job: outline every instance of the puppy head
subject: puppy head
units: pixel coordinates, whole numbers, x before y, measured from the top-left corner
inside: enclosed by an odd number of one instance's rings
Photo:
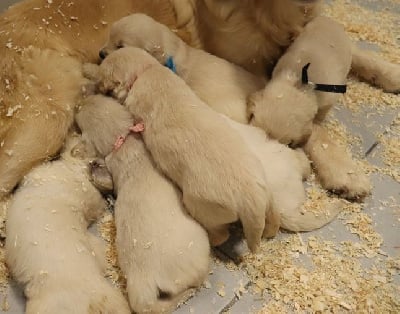
[[[296,76],[289,72],[283,72],[268,83],[264,90],[255,94],[249,98],[249,107],[253,116],[251,122],[256,126],[260,127],[265,130],[268,135],[284,144],[290,144],[294,146],[304,143],[311,134],[313,121],[318,109],[316,96],[314,92],[308,88],[302,88],[299,80]]]
[[[117,50],[112,53],[104,60],[100,66],[100,81],[98,87],[103,94],[110,94],[122,103],[124,102],[133,84],[140,74],[146,70],[149,66],[155,65],[159,65],[158,61],[142,49],[130,47],[131,48],[124,48]]]
[[[111,98],[100,95],[94,95],[86,98],[80,110],[76,115],[76,121],[83,134],[84,139],[91,143],[97,151],[99,156],[104,158],[113,151],[115,141],[120,136],[126,136],[129,132],[129,127],[133,125],[133,120],[129,112],[117,102]]]
[[[144,14],[132,14],[132,15],[125,17],[114,23],[111,27],[109,40],[105,47],[100,51],[99,55],[103,59],[113,51],[126,47],[135,47],[143,49],[155,57],[160,63],[164,64],[167,57],[175,54],[180,39],[166,26],[157,22],[150,17]]]

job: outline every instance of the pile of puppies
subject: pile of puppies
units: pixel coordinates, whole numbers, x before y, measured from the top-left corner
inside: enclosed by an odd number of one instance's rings
[[[343,85],[351,65],[351,45],[342,28],[331,20],[323,17],[315,18],[276,66],[272,79],[264,90],[266,82],[241,68],[215,56],[188,46],[165,26],[142,14],[133,14],[112,25],[109,41],[100,54],[104,59],[101,65],[85,64],[84,71],[100,94],[86,97],[75,117],[82,136],[70,135],[64,153],[59,161],[47,163],[37,168],[26,177],[16,193],[7,223],[7,240],[8,262],[16,279],[26,285],[29,310],[42,313],[83,312],[79,309],[97,304],[103,312],[129,312],[129,308],[121,295],[101,277],[102,247],[86,230],[88,222],[99,216],[105,203],[89,181],[89,177],[102,190],[113,189],[115,197],[116,244],[120,266],[127,279],[127,291],[131,309],[138,313],[171,311],[193,288],[198,287],[208,274],[210,245],[217,246],[229,239],[229,224],[240,220],[250,251],[256,252],[263,237],[274,237],[279,228],[295,231],[308,231],[321,227],[333,219],[341,209],[340,200],[325,204],[328,214],[317,216],[301,210],[306,197],[302,182],[310,174],[310,163],[303,150],[290,148],[285,144],[302,145],[321,172],[325,170],[318,157],[326,139],[318,137],[316,121],[321,121],[336,100],[337,94],[318,92],[311,86],[303,84],[300,73],[309,62],[312,81]],[[19,220],[13,218],[14,214],[34,220],[38,230],[21,238]],[[20,254],[46,256],[44,260],[26,265],[18,265]],[[62,251],[47,249],[57,242],[50,231],[56,227],[63,240]],[[46,198],[47,209],[39,206],[24,206],[27,197],[34,204],[42,204],[50,188],[57,198]],[[87,296],[77,293],[72,300],[70,289],[76,285],[87,286]],[[74,260],[68,273],[63,269],[65,256]],[[55,206],[66,209],[63,214],[48,209]],[[327,42],[323,37],[327,29],[334,34]],[[47,280],[49,273],[56,274],[57,283]],[[73,267],[85,270],[84,275],[74,273]],[[360,182],[368,194],[368,182]],[[89,168],[88,161],[98,158]],[[66,225],[66,218],[75,228]],[[323,60],[319,57],[324,48]],[[46,257],[49,251],[55,256]]]

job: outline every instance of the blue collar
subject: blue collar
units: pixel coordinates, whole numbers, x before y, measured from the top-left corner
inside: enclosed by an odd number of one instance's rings
[[[177,71],[176,66],[175,64],[172,56],[168,56],[168,57],[165,63],[165,66],[175,73],[176,75]]]

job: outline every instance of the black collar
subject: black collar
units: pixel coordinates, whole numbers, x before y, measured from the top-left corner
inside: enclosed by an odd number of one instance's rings
[[[324,84],[320,84],[314,83],[309,81],[308,76],[308,69],[310,65],[310,62],[303,67],[302,72],[302,83],[314,86],[314,89],[318,91],[334,93],[346,93],[347,89],[347,85],[338,85]]]

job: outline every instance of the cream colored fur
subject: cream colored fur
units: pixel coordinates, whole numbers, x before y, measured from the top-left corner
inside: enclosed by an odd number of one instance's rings
[[[13,6],[0,16],[0,73],[2,78],[0,86],[0,199],[11,191],[28,171],[47,157],[57,154],[62,146],[68,130],[72,123],[75,104],[80,94],[81,85],[85,83],[81,74],[81,61],[92,62],[97,61],[99,49],[106,39],[108,27],[112,22],[130,13],[137,12],[146,13],[169,26],[175,27],[175,16],[173,7],[168,0],[120,0],[111,2],[107,0],[94,0],[74,1],[54,0],[50,2],[46,0],[25,0]]]
[[[300,89],[296,86],[298,83],[298,77],[295,73],[288,71],[281,74],[271,80],[264,89],[249,96],[248,101],[248,116],[251,124],[264,130],[270,137],[275,139],[284,144],[299,145],[306,142],[312,131],[313,122],[318,109],[316,96],[314,92],[310,91],[309,87]]]
[[[265,90],[254,95],[250,99],[249,113],[253,116],[252,123],[262,128],[273,137],[286,144],[300,144],[305,142],[311,134],[313,121],[321,122],[331,107],[337,102],[341,94],[316,91],[311,87],[302,85],[301,78],[302,69],[306,64],[311,63],[308,72],[309,80],[314,83],[342,85],[346,83],[346,79],[350,70],[351,60],[351,43],[341,25],[326,17],[317,17],[307,24],[303,31],[280,59],[274,69],[271,80]]]
[[[202,50],[190,47],[166,26],[143,14],[134,14],[123,18],[112,25],[108,42],[102,50],[104,56],[121,47],[136,47],[144,49],[164,65],[169,57],[172,57],[176,66],[177,74],[190,86],[197,96],[215,110],[241,123],[248,123],[246,111],[247,105],[247,96],[265,87],[265,80],[250,73],[238,66],[218,57],[212,55]]]
[[[258,128],[241,124],[226,118],[226,120],[240,135],[245,141],[250,151],[252,151],[262,163],[266,177],[268,186],[271,191],[273,199],[273,206],[280,215],[281,228],[294,232],[315,230],[325,225],[334,219],[343,207],[343,203],[337,199],[333,199],[321,205],[326,209],[326,213],[318,215],[303,209],[303,205],[306,200],[306,195],[302,180],[310,175],[310,165],[309,161],[302,150],[293,150],[278,142],[267,138],[262,130]]]
[[[350,69],[352,57],[352,51],[351,43],[344,31],[343,27],[330,19],[325,17],[317,17],[305,26],[304,30],[281,58],[273,71],[272,79],[265,89],[252,95],[249,99],[249,112],[252,116],[252,124],[261,127],[270,135],[283,143],[296,145],[306,143],[313,129],[319,133],[312,137],[305,147],[307,153],[310,157],[324,187],[348,198],[362,198],[370,192],[371,186],[368,179],[346,151],[340,147],[332,140],[319,144],[323,146],[314,146],[315,139],[323,137],[325,141],[329,138],[323,128],[317,126],[313,127],[313,123],[321,123],[330,109],[338,100],[341,94],[315,91],[310,87],[301,85],[301,74],[303,66],[310,62],[309,72],[309,80],[314,83],[342,85],[346,83],[346,79]],[[329,36],[325,35],[329,32]]]
[[[104,249],[100,240],[87,231],[88,224],[99,217],[105,209],[105,202],[98,191],[90,183],[87,176],[86,161],[71,157],[72,147],[68,145],[60,160],[49,162],[37,167],[25,177],[15,194],[7,215],[6,261],[14,278],[23,285],[27,300],[26,313],[66,313],[129,313],[129,306],[119,290],[113,287],[103,276],[105,261]],[[75,144],[79,139],[70,137],[69,144]]]
[[[104,0],[92,0],[68,2],[61,0],[25,0],[3,13],[0,20],[0,56],[0,72],[4,80],[0,87],[0,192],[0,198],[8,194],[30,169],[49,156],[56,154],[61,147],[73,118],[69,109],[79,96],[80,80],[80,62],[96,62],[99,49],[106,41],[109,25],[122,17],[135,12],[145,13],[172,28],[179,26],[178,35],[192,45],[224,58],[259,74],[264,74],[267,68],[270,72],[284,51],[302,31],[305,24],[318,14],[319,1],[307,1],[307,5],[295,0],[125,0],[112,1]],[[400,66],[388,63],[368,53],[353,49],[352,68],[360,77],[375,83],[388,91],[398,91],[400,87]]]
[[[338,145],[324,128],[318,124],[314,124],[312,133],[308,141],[304,146],[304,150],[313,162],[313,167],[317,172],[322,185],[326,188],[349,199],[358,199],[369,194],[372,188],[368,177],[363,173],[361,169],[346,150],[346,148]]]
[[[149,312],[153,313],[170,312],[176,308],[177,304],[189,288],[199,287],[208,274],[210,249],[207,234],[185,211],[182,204],[180,191],[157,170],[141,139],[135,134],[129,135],[129,127],[133,125],[131,114],[115,100],[99,95],[89,97],[76,117],[83,134],[96,148],[102,157],[106,157],[106,165],[112,175],[115,193],[117,197],[115,204],[116,244],[119,260],[119,264],[127,279],[127,289],[131,307],[136,313]],[[113,144],[119,135],[127,136],[124,144],[117,150],[113,150]],[[160,293],[167,294],[169,298],[161,298]]]
[[[260,172],[261,164],[252,154],[246,151],[244,142],[235,131],[231,129],[224,119],[197,98],[184,81],[160,64],[146,52],[137,48],[123,48],[112,53],[101,64],[102,89],[112,91],[127,107],[137,121],[143,121],[146,129],[143,133],[144,142],[158,165],[182,190],[184,203],[191,215],[206,228],[214,245],[222,244],[229,237],[228,224],[238,220],[242,222],[249,247],[253,252],[258,248],[266,219],[266,234],[276,234],[276,216],[270,205],[271,199],[265,183],[265,176]]]

